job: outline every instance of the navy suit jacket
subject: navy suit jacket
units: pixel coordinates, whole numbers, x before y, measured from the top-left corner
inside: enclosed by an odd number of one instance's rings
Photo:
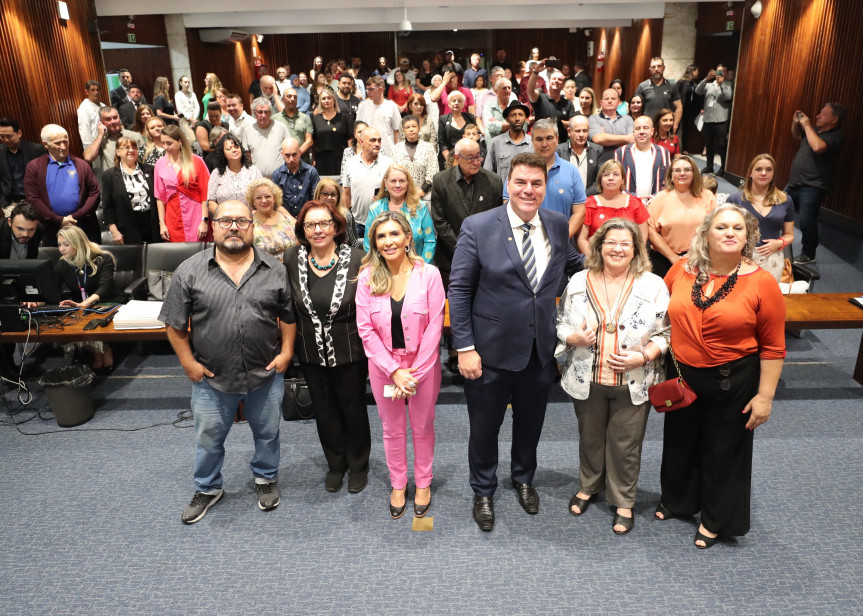
[[[551,246],[550,261],[535,293],[531,288],[517,245],[522,239],[513,233],[507,213],[507,205],[467,217],[462,225],[452,264],[449,289],[450,320],[454,348],[475,347],[485,365],[512,371],[523,370],[530,361],[534,339],[542,365],[552,360],[556,339],[555,321],[557,292],[563,275],[570,276],[581,268],[584,257],[575,251],[568,237],[568,220],[560,213],[540,208],[539,214]]]

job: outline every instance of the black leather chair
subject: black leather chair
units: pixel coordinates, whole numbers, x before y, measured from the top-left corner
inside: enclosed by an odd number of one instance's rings
[[[127,299],[144,300],[151,299],[148,278],[149,272],[173,272],[183,261],[205,249],[206,245],[204,242],[191,242],[189,243],[157,243],[144,245],[143,267],[141,276],[130,284],[125,290]]]
[[[109,253],[113,256],[115,263],[115,267],[114,280],[116,289],[120,290],[124,290],[135,281],[139,279],[143,276],[144,253],[145,248],[145,244],[106,245],[104,244],[99,247],[104,251]]]
[[[37,259],[49,259],[55,264],[61,257],[58,247],[51,247],[41,246],[38,248]]]

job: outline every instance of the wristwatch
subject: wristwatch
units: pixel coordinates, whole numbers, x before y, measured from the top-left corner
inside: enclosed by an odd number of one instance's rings
[[[210,218],[207,216],[206,216],[202,218],[202,222],[209,222]]]

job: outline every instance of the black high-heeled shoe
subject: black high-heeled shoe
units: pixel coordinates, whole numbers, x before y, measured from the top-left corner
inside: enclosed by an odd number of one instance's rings
[[[699,545],[695,542],[695,547],[699,549],[707,549],[711,547],[719,541],[719,535],[713,537],[709,537],[701,533],[700,530],[697,530],[694,541],[696,542],[700,540],[704,542],[705,545]]]
[[[403,516],[406,509],[408,497],[408,486],[406,485],[404,489],[405,493],[405,503],[400,507],[393,506],[390,502],[389,508],[390,514],[392,519],[398,519]]]
[[[428,512],[430,508],[431,504],[431,490],[429,493],[429,502],[424,505],[419,505],[415,502],[413,507],[414,511],[415,517],[420,518],[424,517]],[[416,492],[415,497],[416,499]]]

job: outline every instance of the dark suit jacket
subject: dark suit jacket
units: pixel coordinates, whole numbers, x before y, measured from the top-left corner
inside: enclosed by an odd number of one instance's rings
[[[460,169],[456,166],[436,174],[433,179],[431,194],[431,213],[435,228],[437,239],[435,263],[444,275],[450,272],[452,260],[462,223],[470,215],[486,211],[501,205],[503,196],[503,183],[501,178],[495,173],[482,169],[471,181],[476,183],[472,203],[466,199],[457,181],[461,176]]]
[[[119,114],[124,127],[128,130],[133,130],[134,126],[135,114],[138,108],[130,101],[119,106],[118,111]]]
[[[110,101],[111,105],[117,108],[127,101],[128,101],[128,94],[123,86],[119,86],[115,89],[110,91]]]
[[[596,183],[598,171],[601,165],[600,158],[603,152],[603,147],[588,141],[586,145],[588,149],[587,168],[585,187],[586,195],[590,196],[598,194]],[[570,144],[567,142],[559,145],[557,149],[557,153],[560,157],[570,163]]]
[[[507,205],[493,210],[474,215],[464,221],[453,261],[449,290],[450,316],[454,349],[474,346],[484,365],[511,371],[523,370],[529,362],[535,339],[539,360],[543,365],[552,360],[556,339],[556,296],[562,277],[580,270],[584,257],[575,251],[568,238],[568,220],[560,213],[545,209],[537,210],[551,245],[550,259],[536,292],[532,290],[521,258],[507,212]]]
[[[63,217],[54,213],[51,207],[46,182],[49,155],[46,154],[30,162],[27,167],[24,184],[27,199],[37,210],[46,230],[46,245],[56,245],[54,237],[62,224]],[[79,200],[79,208],[72,215],[77,221],[78,226],[85,232],[92,241],[99,243],[99,224],[95,215],[100,199],[100,189],[99,184],[89,164],[81,158],[72,155],[68,156],[77,170],[80,185]]]
[[[0,145],[0,207],[5,207],[10,203],[11,181],[11,172],[8,166],[7,153],[8,149],[6,145]],[[19,151],[24,155],[25,170],[28,163],[38,157],[46,154],[46,150],[42,145],[27,141],[21,140],[19,144]]]
[[[106,225],[116,224],[118,228],[123,235],[125,244],[139,244],[143,242],[141,231],[138,226],[138,221],[132,209],[132,204],[126,189],[121,170],[118,166],[104,171],[102,175],[102,188],[101,201],[103,209],[103,220]],[[140,165],[146,179],[151,200],[150,219],[150,238],[159,238],[158,218],[154,191],[154,174],[153,167],[145,164]]]
[[[342,300],[330,326],[330,332],[336,365],[340,366],[353,362],[367,360],[358,331],[356,319],[356,297],[357,279],[362,259],[365,253],[361,250],[351,248],[347,274],[347,282]],[[326,362],[321,360],[316,339],[316,327],[304,298],[308,293],[308,285],[301,282],[299,276],[299,258],[300,246],[294,246],[285,253],[284,261],[290,284],[297,330],[295,345],[295,353],[299,362],[325,366]],[[326,324],[322,323],[321,333]],[[310,271],[308,276],[315,276]]]
[[[592,77],[584,71],[582,71],[573,77],[576,83],[576,97],[584,87],[592,87]]]
[[[10,259],[12,242],[14,241],[9,219],[4,219],[0,225],[0,259]],[[36,259],[38,255],[38,249],[44,233],[44,230],[41,224],[37,224],[37,228],[33,236],[27,244],[27,259]]]

